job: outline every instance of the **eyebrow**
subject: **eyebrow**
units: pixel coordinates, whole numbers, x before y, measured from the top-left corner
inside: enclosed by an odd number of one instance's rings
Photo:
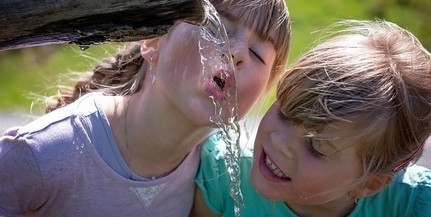
[[[331,140],[335,140],[337,138],[315,138],[318,139],[321,144],[323,145],[327,145],[331,148],[336,151],[339,151],[336,147],[331,141]]]

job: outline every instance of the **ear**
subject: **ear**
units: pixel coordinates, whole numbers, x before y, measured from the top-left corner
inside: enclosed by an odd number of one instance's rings
[[[159,45],[160,37],[157,38],[147,39],[141,41],[141,46],[140,51],[141,55],[145,60],[149,62],[153,62],[157,61],[159,53]]]
[[[390,173],[379,173],[381,174],[376,174],[369,177],[361,184],[361,189],[360,191],[357,195],[361,197],[365,197],[373,195],[377,193],[383,189],[390,184],[391,181],[393,180],[394,174]]]

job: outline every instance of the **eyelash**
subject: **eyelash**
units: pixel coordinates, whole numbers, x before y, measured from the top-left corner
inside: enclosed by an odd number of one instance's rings
[[[264,61],[254,50],[250,49],[249,49],[252,54],[257,58],[260,60],[258,61],[260,61],[264,64],[266,63]]]
[[[308,147],[310,151],[310,153],[314,156],[318,158],[321,158],[325,156],[325,155],[316,150],[313,145],[313,140],[312,138],[308,138]]]
[[[231,34],[230,26],[228,25],[230,25],[230,21],[226,20],[227,21],[223,21],[225,28],[228,38],[230,38]],[[252,49],[249,49],[249,50],[252,54],[254,56],[261,62],[264,64],[265,64],[265,62],[261,56],[256,52]]]
[[[326,157],[325,156],[325,155],[316,150],[313,145],[313,138],[308,138],[307,141],[307,145],[309,150],[312,155],[318,158]],[[280,119],[284,121],[287,121],[288,119],[288,117],[284,115],[281,111],[282,110],[277,110],[277,113]]]

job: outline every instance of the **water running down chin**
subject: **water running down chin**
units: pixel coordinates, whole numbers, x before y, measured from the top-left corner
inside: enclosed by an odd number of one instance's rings
[[[211,16],[208,19],[207,25],[201,27],[201,33],[199,39],[199,51],[201,55],[201,61],[203,68],[202,74],[207,82],[206,89],[207,95],[212,99],[215,109],[214,117],[209,118],[221,129],[220,134],[221,138],[226,144],[226,148],[227,152],[225,156],[225,162],[228,173],[230,177],[230,194],[234,201],[234,212],[236,217],[240,216],[240,210],[243,206],[243,199],[240,187],[240,169],[239,165],[240,157],[240,128],[238,122],[237,107],[237,96],[235,82],[235,69],[232,57],[229,52],[223,52],[229,50],[229,40],[225,29],[220,17],[213,6],[210,11]]]

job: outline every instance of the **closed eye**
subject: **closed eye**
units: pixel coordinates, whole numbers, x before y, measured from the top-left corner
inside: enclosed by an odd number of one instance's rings
[[[254,56],[261,62],[265,65],[266,65],[265,61],[261,58],[261,56],[252,49],[249,49],[249,50],[252,54]]]
[[[317,142],[312,138],[308,138],[308,147],[311,154],[316,157],[319,158],[325,157],[326,155],[320,152],[315,148],[315,144],[313,143]]]

